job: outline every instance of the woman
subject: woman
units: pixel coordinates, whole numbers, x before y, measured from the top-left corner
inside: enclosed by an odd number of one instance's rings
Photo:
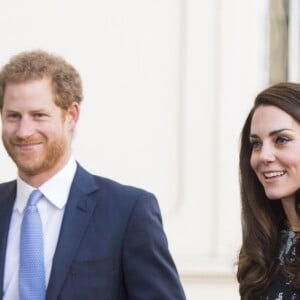
[[[239,256],[237,276],[240,286],[241,299],[246,300],[300,299],[300,162],[300,84],[290,83],[285,82],[274,85],[261,92],[256,98],[254,104],[244,124],[241,137],[240,162],[240,183],[242,207],[242,225],[243,241]]]

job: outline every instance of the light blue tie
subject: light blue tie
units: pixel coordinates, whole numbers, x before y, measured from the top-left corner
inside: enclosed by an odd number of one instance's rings
[[[44,300],[46,291],[45,278],[44,256],[43,235],[42,222],[36,205],[43,195],[39,190],[33,190],[29,198],[27,206],[25,210],[21,228],[20,251],[19,281],[19,294],[20,300]]]

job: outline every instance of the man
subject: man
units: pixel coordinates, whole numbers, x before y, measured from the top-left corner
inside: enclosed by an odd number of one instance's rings
[[[86,300],[90,299],[113,300],[139,299],[143,300],[186,299],[173,261],[169,252],[166,238],[161,223],[161,217],[157,202],[153,195],[140,189],[119,184],[111,180],[90,174],[74,160],[71,150],[72,137],[79,117],[82,96],[81,79],[76,70],[63,59],[43,51],[39,50],[18,54],[0,71],[0,105],[2,120],[2,139],[6,150],[17,166],[18,174],[16,181],[0,184],[0,298],[6,300],[30,299],[65,300]],[[40,192],[39,199],[36,204],[28,204],[32,190]],[[30,211],[38,221],[30,225]],[[34,235],[29,229],[39,231],[42,238],[35,231]],[[28,242],[33,243],[29,249]],[[32,295],[38,292],[40,296]]]

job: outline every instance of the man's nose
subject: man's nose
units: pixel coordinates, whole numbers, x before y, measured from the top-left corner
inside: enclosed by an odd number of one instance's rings
[[[25,138],[31,136],[34,132],[34,124],[32,120],[30,120],[30,118],[23,117],[19,120],[18,127],[16,133],[19,138]]]

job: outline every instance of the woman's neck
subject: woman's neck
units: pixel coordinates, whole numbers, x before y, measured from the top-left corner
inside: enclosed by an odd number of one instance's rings
[[[300,218],[298,215],[296,211],[295,204],[295,197],[290,197],[281,200],[287,219],[287,225],[290,230],[295,231],[300,231]]]

